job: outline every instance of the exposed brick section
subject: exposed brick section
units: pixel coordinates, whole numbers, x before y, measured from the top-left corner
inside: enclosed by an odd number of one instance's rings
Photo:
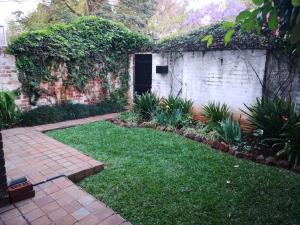
[[[52,71],[52,76],[57,77],[57,81],[50,83],[41,83],[40,88],[44,91],[38,102],[38,105],[58,104],[64,101],[71,101],[77,103],[88,104],[92,104],[104,98],[103,80],[100,77],[89,80],[86,85],[84,93],[79,90],[73,86],[67,86],[63,85],[63,80],[67,79],[68,73],[65,64],[61,64],[57,69]],[[15,57],[11,55],[0,55],[0,89],[8,90],[12,91],[17,90],[21,90],[21,84],[18,79],[18,72],[15,63]],[[31,107],[29,104],[28,98],[23,94],[21,92],[20,96],[17,96],[16,103],[20,108],[25,109],[30,109]]]

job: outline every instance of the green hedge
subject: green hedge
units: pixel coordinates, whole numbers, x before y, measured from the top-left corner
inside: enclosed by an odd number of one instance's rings
[[[65,104],[57,106],[42,106],[32,110],[22,113],[21,120],[18,125],[21,126],[32,126],[46,124],[59,122],[68,120],[84,118],[92,116],[100,115],[108,113],[120,112],[120,111],[124,110],[124,105],[117,103],[107,101],[109,102],[104,102],[92,105],[76,104]]]

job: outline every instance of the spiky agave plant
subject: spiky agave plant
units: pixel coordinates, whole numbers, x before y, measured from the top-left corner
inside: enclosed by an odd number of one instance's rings
[[[203,106],[201,114],[207,119],[208,126],[213,128],[219,126],[219,122],[220,122],[227,119],[230,116],[231,112],[231,111],[228,105],[224,104],[222,104],[219,102],[209,102],[208,104]]]
[[[170,95],[167,99],[162,99],[160,105],[164,110],[164,111],[170,115],[171,115],[177,111],[180,110],[183,115],[187,115],[187,114],[191,113],[192,109],[193,103],[191,100],[181,99],[183,98],[175,97]]]
[[[159,104],[159,98],[153,93],[148,92],[141,95],[136,96],[134,100],[133,110],[140,115],[141,119],[146,121],[150,120],[152,116],[155,112],[156,111]]]
[[[257,99],[255,105],[250,106],[245,105],[248,111],[242,111],[248,116],[248,120],[255,126],[259,129],[263,129],[263,138],[276,138],[280,136],[285,130],[288,126],[284,125],[287,123],[291,125],[296,123],[300,120],[299,116],[296,111],[296,104],[289,99],[283,99],[278,97],[273,99],[268,98]]]
[[[241,129],[238,120],[236,120],[232,117],[234,116],[232,114],[230,117],[218,123],[221,125],[215,128],[219,134],[224,141],[229,144],[234,144],[240,142],[241,142]]]

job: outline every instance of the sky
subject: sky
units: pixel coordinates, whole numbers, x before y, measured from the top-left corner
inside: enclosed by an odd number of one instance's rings
[[[39,1],[40,0],[18,0],[19,2],[14,1],[16,0],[0,0],[0,25],[2,25],[6,26],[8,19],[12,17],[12,13],[16,11],[20,11],[24,12],[25,15],[35,10]],[[221,2],[224,0],[190,0],[188,8],[200,8],[212,2]]]

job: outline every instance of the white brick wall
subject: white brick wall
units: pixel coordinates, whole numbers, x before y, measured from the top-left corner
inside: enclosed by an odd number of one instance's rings
[[[233,51],[227,50],[225,51],[190,52],[178,53],[169,53],[153,54],[152,90],[160,96],[165,97],[171,94],[176,95],[180,95],[181,97],[193,100],[196,108],[200,109],[201,106],[211,101],[217,101],[227,103],[235,111],[239,111],[240,108],[244,108],[244,104],[253,104],[257,97],[262,97],[262,88],[258,79],[250,65],[251,63],[262,81],[264,76],[266,57],[266,50],[253,50]],[[169,65],[169,74],[156,74],[156,66]],[[131,73],[133,78],[133,69]]]
[[[215,101],[228,104],[233,110],[237,111],[241,108],[244,108],[244,103],[248,105],[254,103],[257,97],[262,97],[262,87],[255,73],[249,64],[253,65],[261,80],[263,81],[265,67],[266,51],[260,50],[246,50],[244,51],[216,51],[188,53],[184,53],[183,86],[183,93],[182,97],[194,100],[195,106],[200,107],[210,101]]]

